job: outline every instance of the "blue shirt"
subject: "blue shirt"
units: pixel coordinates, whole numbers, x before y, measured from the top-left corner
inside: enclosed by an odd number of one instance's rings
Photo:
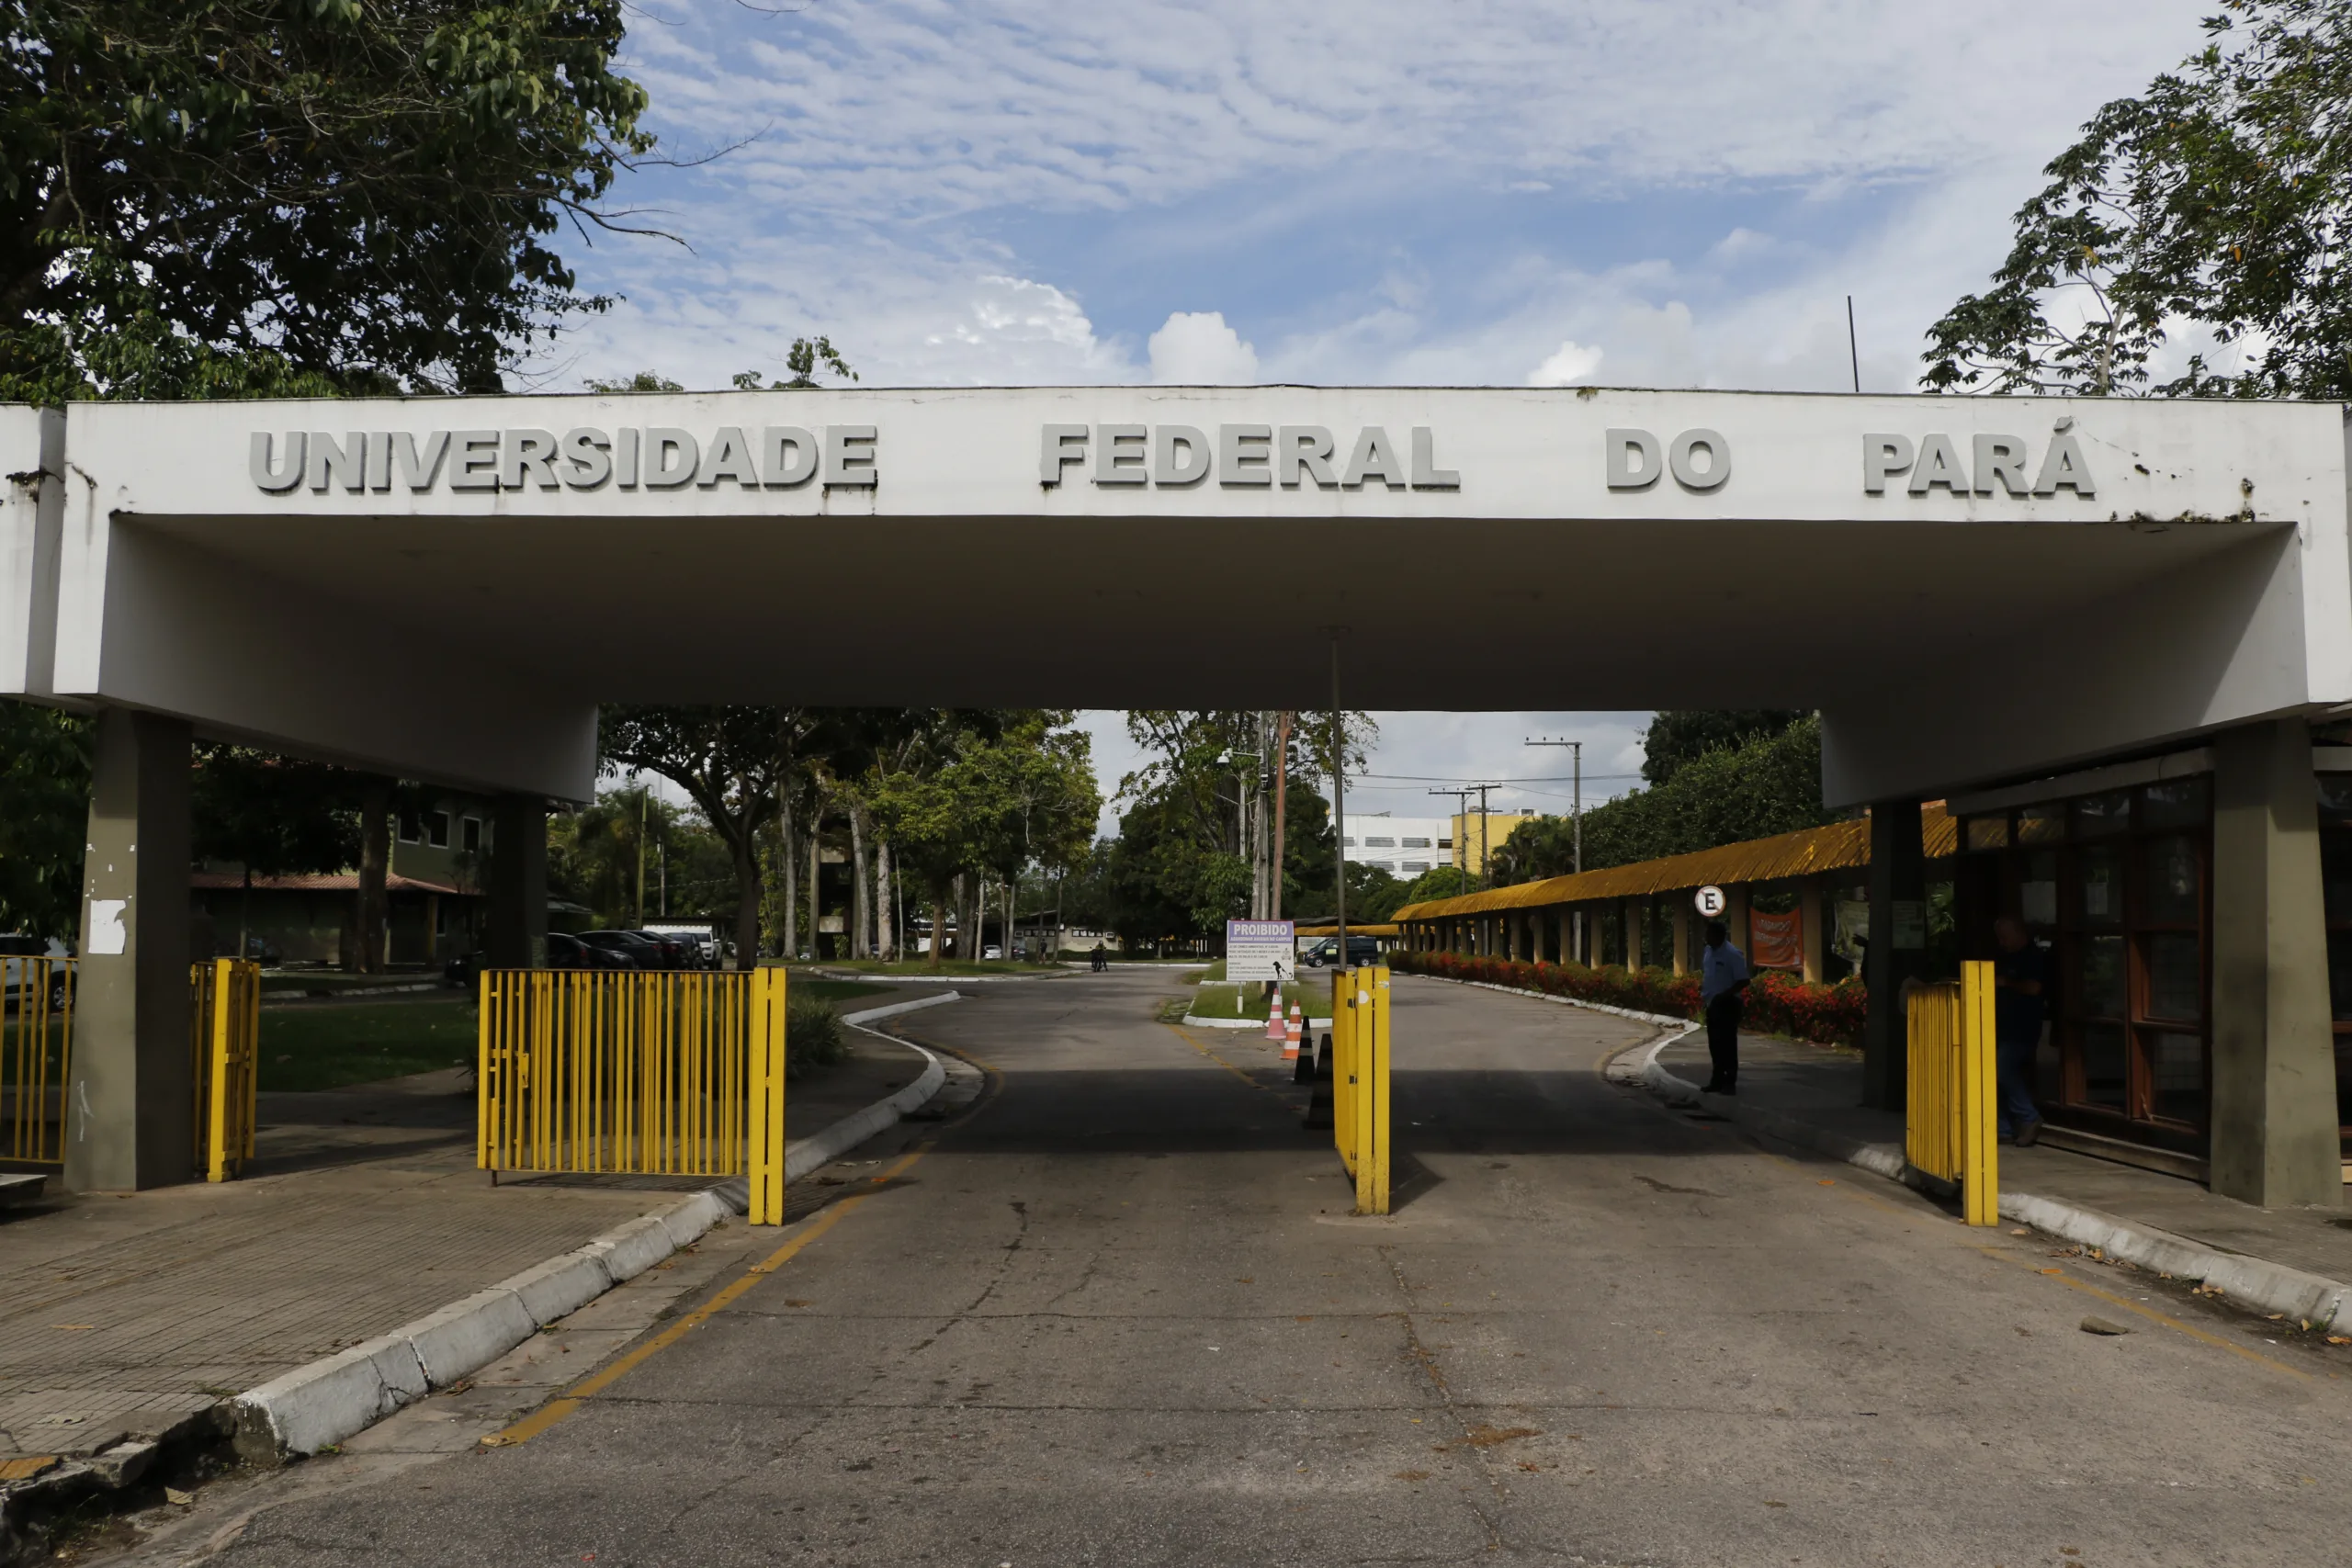
[[[1744,955],[1738,948],[1726,941],[1720,944],[1710,944],[1702,947],[1702,980],[1701,997],[1702,1009],[1719,995],[1733,992],[1740,983],[1749,978],[1748,966]]]
[[[1997,1044],[2020,1047],[2039,1044],[2046,1012],[2050,982],[2050,966],[2044,950],[2036,942],[2030,942],[2017,953],[2000,953],[1996,959],[1996,976],[1999,981],[2036,983],[2041,989],[2030,995],[2004,984],[1996,992],[1996,1030]]]

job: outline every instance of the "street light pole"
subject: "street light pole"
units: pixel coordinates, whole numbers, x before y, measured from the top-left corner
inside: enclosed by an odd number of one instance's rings
[[[1349,956],[1345,888],[1347,846],[1344,812],[1344,721],[1340,700],[1340,638],[1347,628],[1336,626],[1330,628],[1331,674],[1332,773],[1337,885],[1335,897],[1338,966],[1349,967]]]
[[[1529,746],[1565,747],[1572,750],[1572,869],[1577,874],[1583,872],[1581,847],[1581,741],[1555,739],[1529,738],[1524,744]],[[1573,927],[1571,940],[1579,955],[1584,950],[1583,911],[1579,908],[1572,915]]]

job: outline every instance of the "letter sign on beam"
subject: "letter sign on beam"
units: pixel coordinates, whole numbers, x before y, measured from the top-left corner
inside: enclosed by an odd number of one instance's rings
[[[1695,428],[1678,434],[1668,450],[1668,466],[1679,484],[1693,491],[1710,491],[1722,488],[1731,474],[1731,457],[1727,442],[1720,433],[1710,429]],[[1702,471],[1693,461],[1695,450],[1705,450],[1709,466]]]
[[[1916,456],[1914,445],[1908,437],[1898,434],[1868,434],[1863,436],[1863,473],[1865,492],[1871,494],[1883,494],[1889,477],[1907,473]]]
[[[827,425],[824,430],[822,485],[829,488],[876,488],[879,482],[876,451],[877,434],[875,425]]]
[[[1206,478],[1210,469],[1209,449],[1204,433],[1194,427],[1178,424],[1154,426],[1152,475],[1154,485],[1181,488],[1197,484]]]
[[[1411,484],[1414,489],[1458,490],[1461,483],[1459,470],[1439,469],[1435,465],[1432,427],[1416,426],[1411,431]]]
[[[1044,486],[1052,487],[1060,485],[1064,469],[1071,463],[1082,463],[1085,459],[1089,428],[1086,424],[1064,423],[1048,423],[1042,428],[1039,481]]]
[[[1656,435],[1643,429],[1609,429],[1604,434],[1608,489],[1619,491],[1646,490],[1655,484],[1665,469],[1661,446]]]
[[[1267,424],[1220,424],[1217,468],[1220,487],[1266,487],[1272,485],[1271,459],[1272,431]]]
[[[1996,479],[2009,496],[2024,496],[2030,490],[2024,472],[2028,449],[2023,439],[2013,435],[1979,434],[1973,437],[1973,453],[1976,495],[1993,495]]]
[[[2055,436],[2046,455],[2034,487],[2034,495],[2044,497],[2053,496],[2060,488],[2073,489],[2083,499],[2096,497],[2096,488],[2075,436],[2071,432],[2062,432]]]
[[[1092,481],[1099,487],[1143,486],[1148,479],[1146,446],[1148,427],[1139,424],[1104,424],[1097,428],[1096,468]]]

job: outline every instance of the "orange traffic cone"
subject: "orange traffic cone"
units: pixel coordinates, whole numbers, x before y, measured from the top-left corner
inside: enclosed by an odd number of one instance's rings
[[[1284,1026],[1283,1038],[1284,1043],[1283,1060],[1295,1061],[1300,1055],[1304,1026],[1304,1021],[1299,1004],[1292,1003]]]
[[[1279,1042],[1285,1040],[1282,997],[1278,986],[1272,995],[1266,1037],[1270,1041]]]

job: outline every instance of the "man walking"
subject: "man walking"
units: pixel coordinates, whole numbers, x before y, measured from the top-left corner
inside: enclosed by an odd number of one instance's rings
[[[1713,1074],[1702,1092],[1736,1095],[1738,1066],[1738,1032],[1743,1008],[1743,993],[1749,984],[1749,971],[1744,953],[1728,942],[1727,927],[1721,921],[1708,921],[1704,931],[1701,1002],[1707,1032]]]
[[[1998,1134],[2022,1147],[2037,1143],[2043,1123],[2029,1086],[2042,1032],[2048,990],[2046,956],[2020,918],[2007,914],[1996,919],[1996,1024],[1998,1095]]]

